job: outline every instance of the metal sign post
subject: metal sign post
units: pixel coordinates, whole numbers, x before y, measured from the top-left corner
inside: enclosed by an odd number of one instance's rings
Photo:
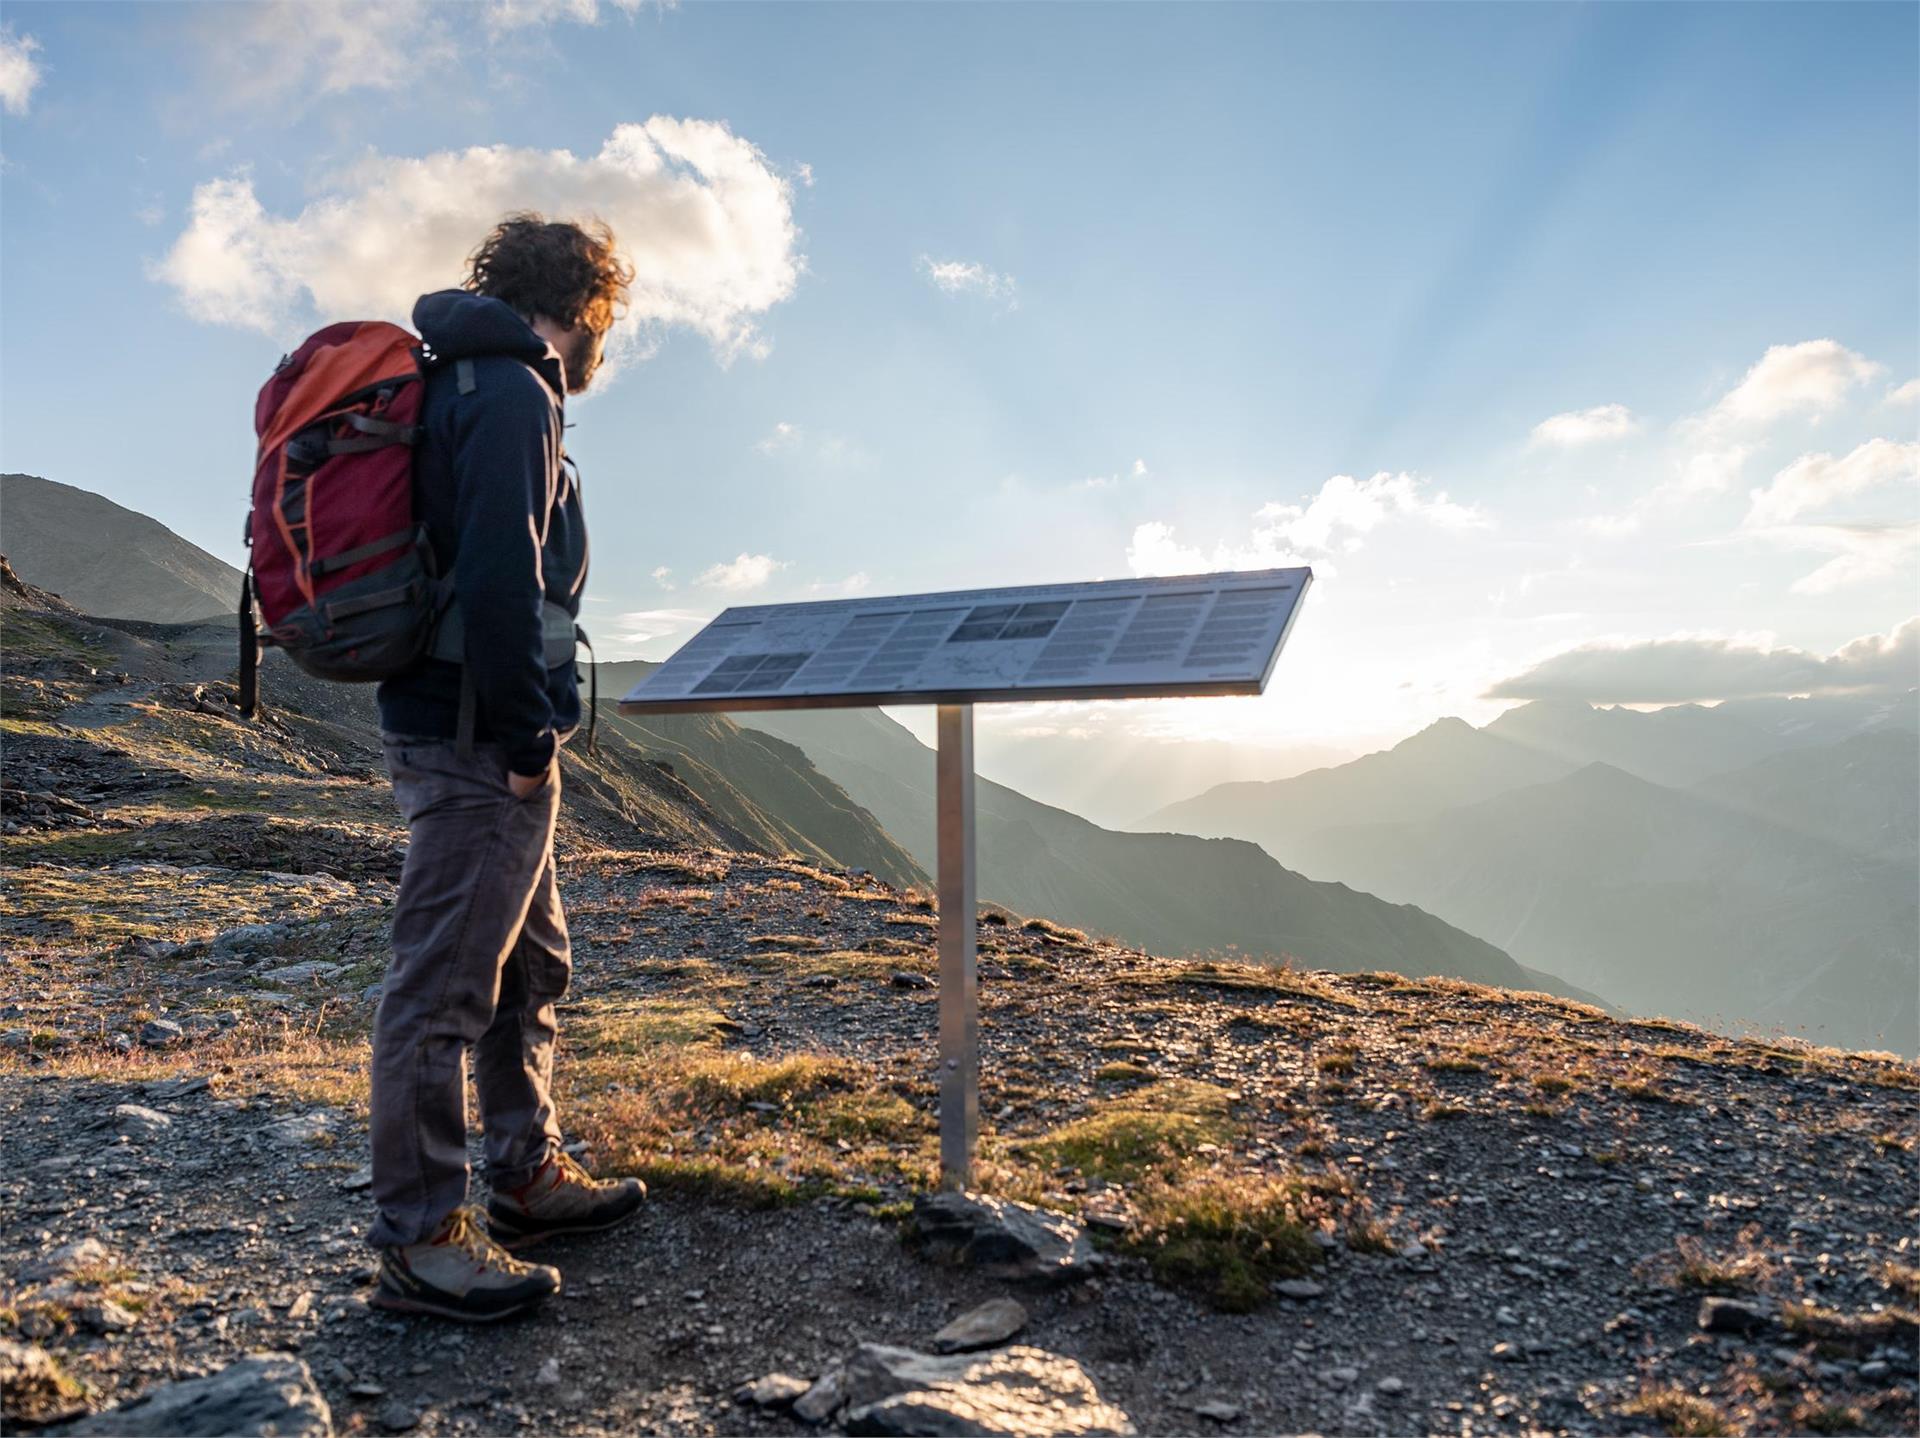
[[[624,714],[673,714],[917,704],[937,705],[936,790],[939,990],[937,1052],[940,1104],[940,1186],[963,1189],[970,1181],[979,1124],[979,1044],[973,706],[977,702],[1257,695],[1263,691],[1313,576],[1305,567],[729,608],[638,684],[618,704]]]
[[[940,1187],[964,1190],[971,1181],[972,1160],[978,1129],[979,1028],[977,993],[977,904],[972,705],[940,705],[937,714],[936,786],[939,996]]]

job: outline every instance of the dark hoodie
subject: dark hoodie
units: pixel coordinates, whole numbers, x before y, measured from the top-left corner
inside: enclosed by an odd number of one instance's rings
[[[502,744],[512,771],[529,776],[543,773],[555,753],[556,737],[575,728],[582,716],[573,664],[546,668],[542,640],[542,601],[551,599],[577,616],[587,566],[587,539],[577,480],[562,456],[564,374],[557,355],[512,308],[498,299],[452,289],[421,297],[412,318],[430,359],[422,419],[426,431],[415,459],[415,512],[425,525],[442,573],[453,572],[477,702],[475,740]],[[381,727],[390,733],[451,740],[456,736],[461,681],[459,665],[429,659],[378,688]],[[473,392],[458,393],[455,360],[473,360]]]

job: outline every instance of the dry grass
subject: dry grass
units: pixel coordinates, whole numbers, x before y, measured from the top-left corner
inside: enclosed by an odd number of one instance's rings
[[[693,852],[678,854],[648,852],[634,855],[637,868],[644,872],[666,873],[688,882],[708,884],[720,882],[729,876],[732,866],[732,855],[717,852],[705,853]]]
[[[1818,1399],[1810,1399],[1796,1404],[1792,1411],[1791,1418],[1795,1430],[1823,1434],[1856,1434],[1868,1431],[1864,1412],[1855,1405],[1829,1403]]]
[[[1363,1006],[1332,987],[1319,975],[1286,967],[1252,964],[1232,964],[1215,961],[1202,961],[1122,976],[1115,982],[1146,987],[1184,985],[1253,994],[1263,994],[1311,1001],[1358,1011]]]
[[[1816,1342],[1822,1351],[1832,1356],[1856,1356],[1881,1345],[1897,1343],[1910,1347],[1920,1338],[1920,1315],[1910,1310],[1892,1308],[1849,1314],[1804,1302],[1786,1304],[1781,1313],[1781,1322],[1789,1331]]]
[[[1888,1259],[1878,1270],[1878,1277],[1887,1288],[1904,1297],[1910,1302],[1920,1304],[1920,1267]]]
[[[137,1049],[127,1053],[86,1043],[43,1053],[30,1060],[13,1050],[0,1055],[0,1079],[53,1078],[123,1084],[151,1083],[191,1076],[212,1069],[224,1075],[215,1081],[219,1087],[228,1077],[246,1079],[251,1085],[298,1101],[366,1113],[369,1086],[370,1046],[364,1035],[343,1024],[337,1032],[314,1022],[301,1026],[271,1019],[246,1022],[184,1050],[164,1051]]]
[[[1686,1291],[1722,1294],[1753,1292],[1774,1273],[1774,1258],[1761,1246],[1761,1228],[1756,1224],[1742,1228],[1730,1250],[1711,1251],[1700,1238],[1685,1234],[1676,1239],[1674,1253],[1654,1258],[1641,1266],[1647,1279]]]
[[[788,951],[759,950],[742,961],[756,970],[802,979],[823,975],[843,979],[886,979],[896,972],[931,973],[935,964],[925,950],[909,947],[903,951],[893,950],[878,952],[848,949]]]
[[[1712,1403],[1676,1387],[1647,1390],[1621,1404],[1619,1412],[1631,1417],[1650,1418],[1659,1422],[1670,1435],[1695,1435],[1699,1438],[1712,1438],[1732,1431],[1718,1409]]]

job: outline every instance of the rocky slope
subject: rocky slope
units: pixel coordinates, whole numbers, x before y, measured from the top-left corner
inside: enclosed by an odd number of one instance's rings
[[[1037,1367],[1089,1384],[1142,1433],[1910,1432],[1916,1424],[1916,1162],[1920,1074],[1895,1060],[1614,1019],[1577,1003],[1441,980],[1319,973],[1154,957],[1035,920],[982,925],[983,1189],[1051,1209],[1102,1253],[1097,1275],[1052,1288],[940,1265],[901,1239],[935,1160],[930,903],[867,874],[714,844],[726,823],[625,773],[637,811],[681,814],[679,831],[638,839],[596,774],[570,757],[562,870],[577,954],[560,1064],[567,1128],[599,1168],[642,1174],[653,1194],[640,1221],[604,1239],[552,1245],[568,1289],[537,1316],[490,1331],[395,1320],[366,1309],[364,1067],[403,835],[341,721],[284,710],[267,726],[240,725],[207,687],[143,677],[184,635],[17,611],[5,614],[6,807],[0,845],[0,1382],[6,1430],[154,1394],[102,1426],[195,1409],[171,1383],[246,1370],[299,1396],[300,1432],[808,1432],[791,1403],[811,1379],[877,1362],[860,1342],[931,1348],[935,1331],[987,1299],[1016,1298],[1032,1349],[992,1349],[996,1401]]]

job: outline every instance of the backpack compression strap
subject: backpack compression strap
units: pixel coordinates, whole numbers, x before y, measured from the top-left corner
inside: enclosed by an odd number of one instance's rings
[[[260,656],[260,642],[253,610],[252,573],[250,567],[243,575],[238,615],[239,648],[239,712],[243,718],[252,719],[255,715],[258,703],[258,664]]]

